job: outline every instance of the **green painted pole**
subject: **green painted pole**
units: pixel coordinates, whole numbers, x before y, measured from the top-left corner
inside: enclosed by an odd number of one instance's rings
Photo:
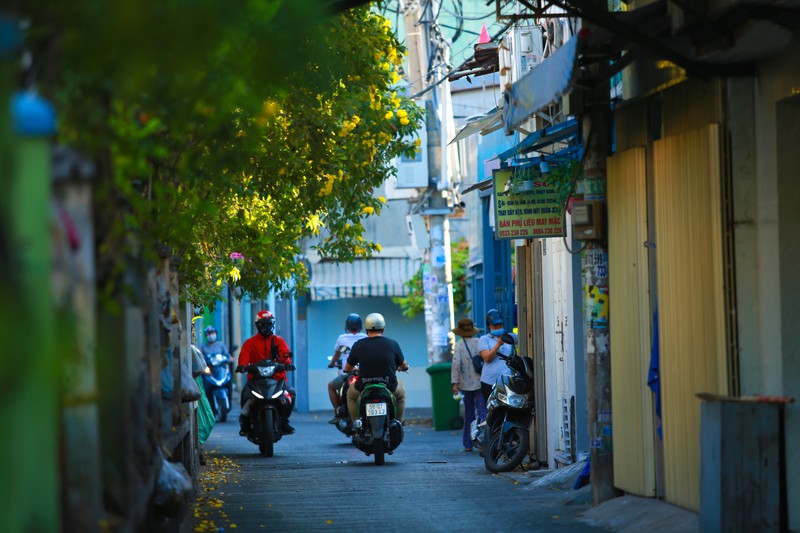
[[[16,298],[13,304],[13,334],[3,338],[14,339],[18,352],[15,356],[23,363],[13,395],[0,403],[0,427],[5,429],[3,438],[12,453],[0,454],[4,485],[13,491],[11,517],[4,513],[4,529],[12,531],[60,531],[60,471],[59,456],[60,416],[59,398],[60,386],[60,366],[55,347],[55,319],[51,288],[51,151],[50,140],[55,130],[54,111],[46,101],[30,93],[18,93],[12,97],[10,178],[6,192],[8,205],[5,214],[9,230],[6,235],[11,253],[11,281]]]

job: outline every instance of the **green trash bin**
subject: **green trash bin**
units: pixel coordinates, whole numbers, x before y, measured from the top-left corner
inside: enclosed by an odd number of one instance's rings
[[[463,426],[463,421],[459,411],[459,402],[453,399],[451,380],[451,362],[434,363],[425,370],[431,377],[433,423],[433,430],[448,430],[461,429]]]

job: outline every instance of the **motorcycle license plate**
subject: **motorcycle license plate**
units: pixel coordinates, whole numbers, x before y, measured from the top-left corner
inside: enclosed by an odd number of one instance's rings
[[[387,403],[367,403],[366,406],[366,414],[368,417],[377,416],[385,416],[387,413]]]

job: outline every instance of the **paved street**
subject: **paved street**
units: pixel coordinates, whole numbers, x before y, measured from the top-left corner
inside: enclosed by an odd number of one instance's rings
[[[417,414],[412,408],[407,412],[406,440],[382,466],[375,466],[372,459],[356,449],[343,435],[327,424],[329,412],[296,414],[291,421],[298,431],[276,443],[274,458],[260,456],[257,447],[238,435],[237,412],[231,412],[231,422],[217,425],[203,447],[208,459],[194,516],[185,522],[183,531],[256,531],[262,529],[274,531],[515,531],[605,531],[577,521],[575,516],[589,507],[582,505],[567,506],[563,502],[569,493],[526,489],[527,483],[520,475],[492,475],[485,470],[482,458],[476,453],[461,452],[460,432],[432,430],[429,411]]]

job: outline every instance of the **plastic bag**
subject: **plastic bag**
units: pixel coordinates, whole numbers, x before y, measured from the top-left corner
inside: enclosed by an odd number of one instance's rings
[[[206,441],[212,430],[215,424],[216,420],[209,402],[202,387],[201,378],[196,378],[196,381],[201,391],[201,397],[198,403],[198,408],[197,412],[198,416],[198,440],[201,445]]]
[[[159,448],[159,455],[162,461],[162,466],[157,480],[153,498],[153,502],[157,511],[164,516],[171,517],[177,517],[183,515],[188,508],[193,491],[192,482],[186,470],[182,464],[168,462]]]
[[[187,366],[181,363],[181,379],[180,383],[181,387],[181,402],[186,403],[196,401],[200,399],[201,395],[200,390],[195,380],[192,376]]]
[[[195,377],[201,376],[206,370],[208,366],[206,362],[205,358],[201,351],[194,345],[190,345],[190,351],[192,362],[192,376]]]

